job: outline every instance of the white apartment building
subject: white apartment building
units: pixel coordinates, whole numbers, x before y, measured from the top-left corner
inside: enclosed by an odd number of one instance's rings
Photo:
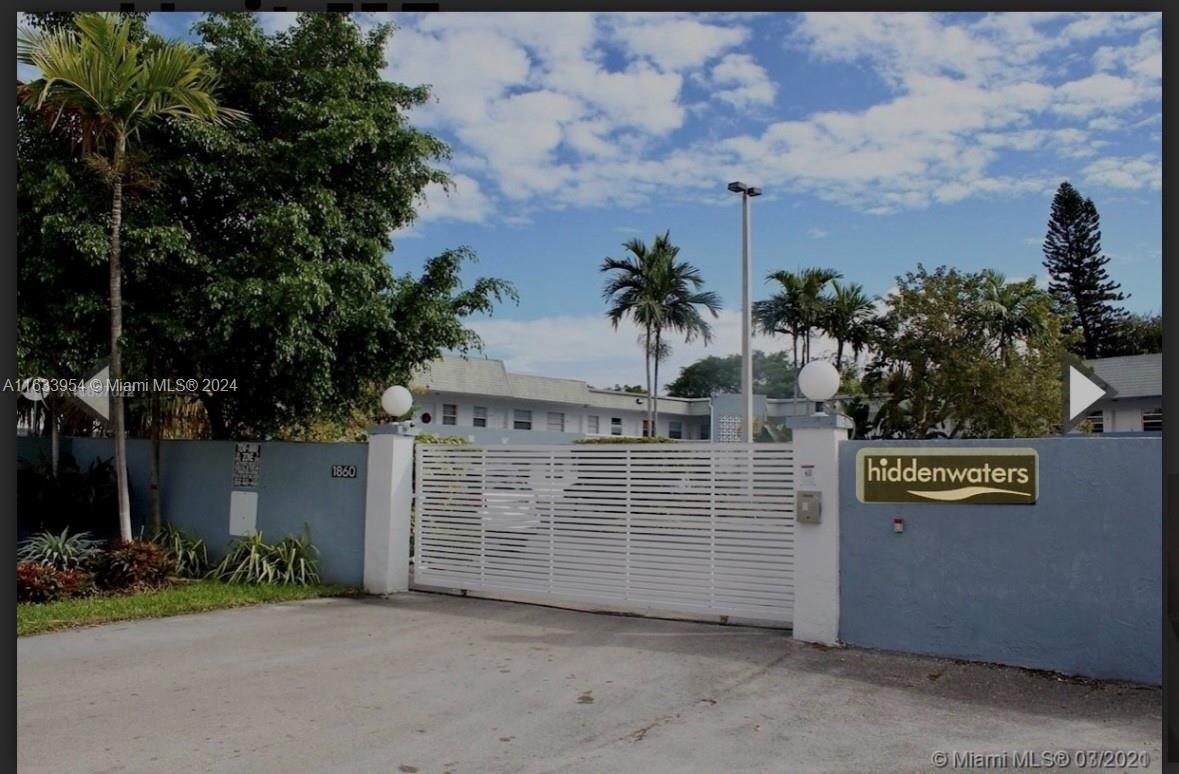
[[[647,435],[646,396],[590,387],[584,381],[510,373],[501,360],[445,355],[421,371],[410,383],[415,394],[415,418],[419,431],[448,436],[460,435],[481,443],[560,443],[593,436],[637,437]],[[655,434],[687,441],[738,440],[740,431],[739,395],[718,395],[711,398],[658,398],[659,417]],[[755,414],[764,421],[777,422],[786,417],[813,411],[812,404],[804,400],[781,400],[755,396]]]
[[[1149,354],[1095,359],[1086,361],[1096,375],[1117,391],[1116,397],[1103,399],[1094,406],[1088,417],[1094,433],[1123,432],[1162,432],[1162,354]]]
[[[442,436],[464,436],[477,443],[568,443],[580,438],[599,436],[636,437],[646,435],[646,396],[594,388],[582,381],[508,372],[502,360],[446,355],[421,371],[410,383],[415,395],[415,419],[419,430]],[[1088,360],[1097,375],[1119,392],[1116,397],[1098,402],[1089,417],[1094,432],[1146,432],[1162,430],[1162,383],[1160,354]],[[741,412],[739,395],[720,394],[705,398],[660,397],[657,435],[688,441],[738,441],[741,437]],[[814,404],[804,399],[778,399],[755,395],[754,411],[758,422],[779,425],[788,417],[812,413]]]

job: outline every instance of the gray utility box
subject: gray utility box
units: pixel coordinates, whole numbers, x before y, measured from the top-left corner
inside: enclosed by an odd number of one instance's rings
[[[806,524],[818,524],[821,520],[821,491],[796,491],[796,522]]]

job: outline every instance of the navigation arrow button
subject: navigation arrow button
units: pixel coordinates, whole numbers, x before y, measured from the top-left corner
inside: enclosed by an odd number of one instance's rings
[[[1074,358],[1066,358],[1064,365],[1063,381],[1064,393],[1063,400],[1064,414],[1062,425],[1062,432],[1067,433],[1088,416],[1088,411],[1097,401],[1115,396],[1116,391],[1093,373],[1091,368]]]
[[[109,421],[111,412],[108,386],[109,380],[109,366],[103,366],[99,371],[86,378],[85,382],[80,389],[76,390],[72,395],[81,405],[86,410],[104,422]]]

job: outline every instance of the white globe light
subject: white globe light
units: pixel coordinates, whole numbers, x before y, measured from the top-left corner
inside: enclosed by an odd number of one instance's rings
[[[397,384],[385,390],[381,397],[381,405],[385,412],[394,417],[403,416],[411,410],[413,403],[413,397],[410,391],[404,387]]]
[[[824,401],[833,397],[838,390],[840,382],[840,375],[836,368],[828,361],[816,360],[805,365],[798,376],[799,387],[804,395],[812,401]]]

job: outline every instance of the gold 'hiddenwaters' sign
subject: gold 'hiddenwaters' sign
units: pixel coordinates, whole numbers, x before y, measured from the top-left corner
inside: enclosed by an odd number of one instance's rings
[[[1030,504],[1036,501],[1038,493],[1038,453],[1032,448],[895,448],[873,447],[859,450],[856,457],[857,497],[863,503],[921,503]]]

